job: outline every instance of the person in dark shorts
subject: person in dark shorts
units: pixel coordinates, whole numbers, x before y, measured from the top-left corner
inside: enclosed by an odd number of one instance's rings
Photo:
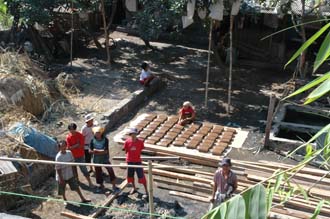
[[[93,156],[93,163],[98,164],[111,164],[109,160],[109,141],[104,135],[104,129],[101,127],[94,127],[93,130],[94,134],[94,138],[91,140],[90,145],[90,152]],[[103,181],[104,183],[102,167],[99,167],[95,166],[96,182],[99,186],[98,191],[102,191],[104,188],[104,186]],[[114,171],[112,167],[105,167],[108,172],[113,187],[112,188],[114,193],[116,193],[120,192],[119,188],[117,187],[116,186],[116,177]]]
[[[82,202],[85,203],[90,202],[90,200],[86,199],[83,195],[78,184],[78,182],[73,173],[73,166],[58,164],[55,165],[56,175],[56,179],[58,183],[58,195],[62,195],[63,196],[63,200],[66,201],[67,200],[65,192],[66,184],[69,184],[71,190],[77,192]],[[56,156],[55,161],[60,162],[74,162],[74,159],[72,154],[70,150],[67,150],[67,146],[65,141],[60,141],[58,145],[60,150]]]
[[[93,114],[87,114],[85,117],[85,123],[82,128],[81,131],[81,132],[84,137],[84,144],[85,158],[85,162],[87,163],[91,163],[91,155],[89,152],[90,143],[94,136],[92,129],[94,126],[94,117],[91,115]],[[90,173],[93,172],[93,168],[91,165],[89,171]]]
[[[141,152],[144,147],[144,142],[141,140],[137,138],[137,136],[138,132],[136,128],[130,128],[128,134],[130,137],[125,141],[124,145],[124,149],[126,153],[126,161],[128,165],[142,165],[141,160]],[[148,192],[146,179],[143,170],[143,168],[140,168],[128,167],[127,172],[127,179],[128,183],[131,183],[133,188],[130,192],[130,194],[132,194],[136,192],[136,188],[134,178],[135,171],[137,174],[138,178],[138,182],[142,184],[144,186],[146,195],[143,195],[143,199],[148,197]]]

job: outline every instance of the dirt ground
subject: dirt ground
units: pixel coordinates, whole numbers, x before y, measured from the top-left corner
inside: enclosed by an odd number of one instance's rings
[[[197,119],[201,121],[207,121],[224,125],[239,127],[250,132],[242,149],[232,151],[229,156],[235,159],[250,160],[266,160],[278,161],[281,157],[269,151],[263,151],[258,154],[252,153],[262,146],[264,123],[266,119],[269,98],[268,94],[273,91],[280,95],[284,88],[282,84],[288,80],[290,75],[282,72],[253,68],[245,68],[235,67],[233,73],[232,115],[227,116],[226,111],[228,76],[226,72],[222,71],[212,63],[210,71],[210,78],[208,107],[204,108],[205,94],[205,83],[207,59],[207,50],[203,49],[163,43],[152,43],[158,51],[146,50],[141,39],[119,32],[115,32],[111,35],[119,44],[112,54],[115,63],[108,69],[103,62],[105,54],[99,51],[92,45],[88,48],[75,54],[74,71],[67,67],[55,68],[56,73],[68,71],[80,80],[82,88],[78,94],[65,97],[69,103],[63,106],[66,110],[53,114],[47,122],[37,125],[59,139],[65,137],[67,124],[74,120],[79,126],[83,125],[83,116],[88,113],[104,114],[122,99],[139,88],[138,79],[140,70],[139,66],[144,61],[151,63],[151,71],[166,82],[167,86],[149,99],[120,122],[108,135],[111,144],[110,151],[111,156],[124,155],[120,146],[113,142],[113,136],[127,126],[130,120],[145,112],[176,114],[182,103],[187,100],[191,101],[197,110]],[[199,218],[207,212],[208,204],[181,198],[169,196],[168,191],[155,188],[155,208],[157,213],[186,218]],[[66,210],[86,215],[90,214],[94,210],[90,207],[84,207],[77,205],[64,206],[61,202],[31,200],[29,205],[25,204],[9,213],[16,214],[33,218],[62,218],[59,212]],[[103,218],[146,218],[148,216],[125,212],[126,209],[148,212],[148,203],[140,199],[143,190],[140,186],[139,193],[129,197],[127,188],[111,207],[118,209],[107,212]],[[47,197],[56,197],[56,183],[54,178],[50,178],[35,194]],[[95,204],[100,204],[105,199],[105,195],[87,187],[86,182],[81,175],[83,192]],[[114,169],[121,181],[125,175],[125,171],[120,169]],[[78,201],[78,195],[68,191],[68,199]],[[107,181],[106,188],[112,188]]]

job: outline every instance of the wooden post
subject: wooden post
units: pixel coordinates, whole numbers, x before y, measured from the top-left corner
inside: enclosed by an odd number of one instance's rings
[[[230,46],[229,50],[230,54],[229,73],[229,77],[228,94],[228,98],[227,111],[227,115],[229,115],[231,111],[231,99],[232,81],[232,57],[233,59],[232,49],[233,45],[232,44],[232,34],[233,30],[234,16],[231,15],[230,20]]]
[[[213,22],[211,18],[210,26],[209,39],[208,56],[207,72],[206,76],[205,91],[205,108],[207,108],[208,98],[208,92],[209,76],[210,62],[211,50],[212,40],[212,36]]]
[[[150,219],[153,219],[154,218],[153,213],[154,215],[154,211],[153,194],[153,185],[152,168],[152,161],[149,160],[148,163],[148,183],[149,199],[149,205]]]
[[[70,65],[72,69],[73,55],[73,42],[74,26],[74,16],[73,9],[74,11],[73,4],[73,0],[71,0],[71,32],[70,47]]]
[[[271,127],[273,116],[273,115],[276,99],[274,94],[273,94],[270,96],[270,100],[268,110],[267,120],[265,132],[264,147],[267,149],[269,149],[269,139]]]
[[[105,41],[107,56],[107,63],[108,65],[112,64],[110,63],[111,59],[110,54],[109,42],[109,38],[107,26],[106,19],[105,11],[105,7],[104,0],[101,0],[102,15],[103,21],[103,25],[105,37]]]

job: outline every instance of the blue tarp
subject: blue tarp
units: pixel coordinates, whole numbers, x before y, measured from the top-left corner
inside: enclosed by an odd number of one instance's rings
[[[53,159],[55,158],[58,151],[58,149],[57,142],[52,138],[42,133],[41,133],[35,129],[27,126],[21,123],[17,123],[10,129],[10,133],[17,136],[21,136],[25,144],[26,144],[34,148],[41,154]]]

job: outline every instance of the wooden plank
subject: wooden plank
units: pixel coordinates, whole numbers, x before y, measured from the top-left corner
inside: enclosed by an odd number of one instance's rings
[[[174,168],[170,166],[166,165],[159,164],[155,163],[152,164],[157,167],[163,167],[160,169],[165,170],[170,170],[172,172],[183,173],[192,175],[199,174],[207,176],[214,176],[214,173],[202,171],[197,170],[193,169],[182,168]],[[146,162],[142,162],[142,164],[147,164]]]
[[[142,156],[141,159],[145,161],[153,160],[160,161],[168,161],[179,160],[180,158],[181,157],[175,156],[166,157],[162,156],[151,156],[145,157],[147,156]],[[112,157],[112,160],[126,160],[126,157],[124,156],[116,156]]]
[[[74,213],[70,212],[61,212],[60,214],[65,217],[75,219],[92,219],[92,217],[87,216]]]
[[[267,120],[265,132],[264,145],[265,148],[268,149],[269,149],[269,140],[271,128],[272,123],[273,119],[273,114],[276,101],[276,98],[274,94],[273,93],[270,97],[270,100],[268,110]]]
[[[194,181],[203,183],[208,184],[212,183],[212,181],[210,180],[205,179],[189,175],[184,174],[176,173],[171,172],[162,170],[154,169],[152,172],[153,175],[158,175],[171,178],[184,180],[189,181]],[[148,170],[144,170],[144,172],[148,172]]]
[[[328,191],[321,189],[316,188],[312,188],[310,191],[311,194],[318,197],[322,198],[329,199],[330,195],[330,191],[328,189]],[[258,182],[263,181],[267,178],[260,176],[258,176],[250,174],[246,177],[249,179]],[[300,185],[304,190],[309,189],[309,186],[304,185]],[[275,182],[275,180],[273,179],[268,182],[271,182],[273,185]]]
[[[182,182],[174,182],[174,181],[162,179],[156,178],[153,180],[156,182],[162,183],[168,185],[172,185],[184,188],[194,190],[192,191],[197,191],[202,192],[207,194],[211,194],[212,192],[212,191],[211,187],[207,188],[203,188],[191,185],[186,184]]]
[[[186,193],[174,191],[170,191],[169,194],[173,196],[176,196],[189,199],[202,202],[209,203],[210,198],[206,197],[198,196]]]
[[[107,207],[117,198],[120,193],[115,193],[117,194],[111,195],[106,199],[102,205],[103,207]],[[96,218],[105,211],[108,209],[105,208],[100,208],[90,216],[93,218]],[[119,189],[122,191],[128,184],[127,180],[123,181],[119,186]]]

